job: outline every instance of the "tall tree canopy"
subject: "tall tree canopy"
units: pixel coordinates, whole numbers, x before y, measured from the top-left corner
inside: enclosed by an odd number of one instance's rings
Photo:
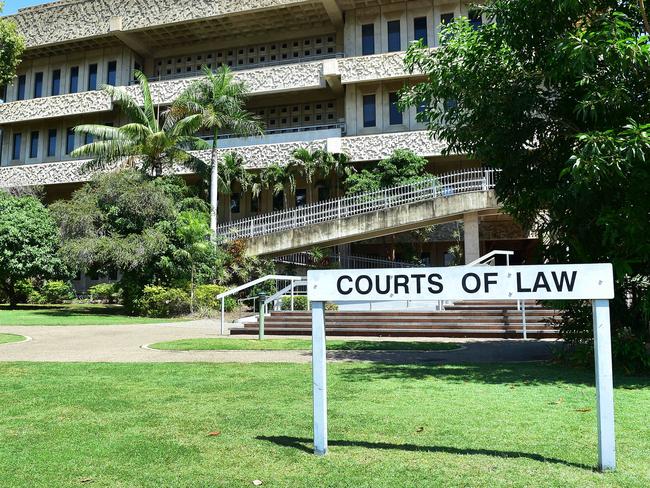
[[[443,46],[433,52],[416,45],[410,47],[406,62],[408,70],[424,72],[428,80],[403,91],[402,104],[424,107],[417,119],[426,123],[434,136],[448,141],[447,153],[465,153],[488,165],[503,169],[495,191],[506,210],[525,226],[536,230],[540,235],[542,258],[551,262],[613,262],[617,284],[613,323],[617,340],[636,336],[638,345],[648,338],[650,255],[650,191],[648,186],[650,145],[650,46],[642,5],[635,0],[490,0],[481,9],[486,22],[477,28],[466,19],[457,20],[443,31]],[[581,340],[588,336],[588,325],[568,313],[564,331],[573,330]]]
[[[57,253],[60,243],[60,238],[56,223],[46,208],[35,198],[31,196],[15,197],[0,192],[0,289],[9,301],[11,306],[15,306],[18,302],[17,284],[22,280],[56,278],[65,271],[62,261],[58,258]]]
[[[16,70],[21,61],[21,56],[25,47],[25,43],[23,37],[18,33],[16,25],[10,18],[6,18],[0,17],[0,87],[11,84],[15,76]],[[1,14],[5,3],[0,1],[0,12]]]

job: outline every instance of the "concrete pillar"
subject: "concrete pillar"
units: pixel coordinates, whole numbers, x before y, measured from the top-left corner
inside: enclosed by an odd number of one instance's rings
[[[464,225],[464,246],[465,264],[472,262],[480,257],[479,224],[479,217],[477,212],[465,213],[463,217]]]

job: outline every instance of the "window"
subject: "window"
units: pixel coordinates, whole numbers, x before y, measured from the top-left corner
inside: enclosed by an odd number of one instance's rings
[[[284,209],[284,191],[281,191],[273,195],[273,211],[276,211]]]
[[[84,144],[87,145],[93,143],[94,139],[93,135],[86,133],[84,139]]]
[[[416,113],[422,113],[424,112],[426,107],[425,103],[420,103],[416,108]]]
[[[42,97],[43,91],[43,72],[37,72],[36,74],[35,72],[34,83],[34,98],[38,98]]]
[[[362,26],[362,55],[371,55],[375,54],[374,24],[366,24]]]
[[[89,66],[88,75],[88,82],[87,89],[90,90],[96,90],[97,88],[97,64],[92,64]]]
[[[234,192],[232,193],[231,194],[230,205],[230,209],[231,213],[240,213],[241,209],[241,194],[238,192]]]
[[[421,39],[424,45],[428,45],[428,40],[427,36],[428,32],[427,25],[427,17],[419,17],[414,19],[414,39],[419,40]]]
[[[305,189],[297,189],[295,193],[295,207],[298,208],[307,205],[307,190]]]
[[[21,149],[22,141],[22,134],[20,133],[16,133],[13,137],[12,158],[14,160],[19,160],[20,158]]]
[[[18,78],[17,99],[18,100],[23,100],[25,99],[26,79],[26,75],[20,75]]]
[[[79,73],[79,67],[72,67],[70,70],[70,76],[69,93],[77,93],[78,91]]]
[[[400,26],[400,22],[401,21],[397,20],[387,22],[388,38],[388,52],[401,51]]]
[[[390,125],[399,125],[403,123],[403,116],[398,107],[398,92],[390,92],[389,95],[389,121]]]
[[[363,95],[363,127],[376,127],[376,95]]]
[[[327,200],[330,198],[330,194],[329,187],[323,185],[318,187],[318,201],[322,201]]]
[[[61,70],[60,69],[55,69],[52,74],[52,78],[51,95],[55,96],[60,94]]]
[[[260,204],[260,200],[259,195],[257,196],[252,195],[251,198],[251,203],[250,208],[252,213],[256,213],[259,212]]]
[[[117,63],[116,61],[110,61],[108,64],[106,83],[109,85],[115,86],[116,85]]]
[[[452,13],[444,13],[440,15],[440,19],[441,29],[445,28],[444,27],[449,25],[454,19],[454,14]],[[440,42],[444,44],[447,38],[447,36],[445,33],[441,33],[440,40]]]
[[[37,158],[38,156],[39,133],[40,132],[34,130],[31,134],[30,139],[30,146],[29,157],[32,158]]]
[[[66,134],[66,155],[68,155],[74,150],[75,146],[75,134],[73,128],[68,128]]]
[[[56,155],[57,135],[57,130],[55,129],[49,129],[48,133],[48,137],[47,156],[49,157],[53,157]]]
[[[446,112],[451,110],[457,108],[457,100],[453,99],[446,99],[444,102],[444,109]]]
[[[476,29],[482,25],[482,16],[480,11],[478,10],[470,10],[468,14],[468,18],[470,23],[474,29]]]

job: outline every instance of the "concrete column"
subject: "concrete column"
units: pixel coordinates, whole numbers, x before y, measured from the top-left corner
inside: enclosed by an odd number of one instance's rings
[[[477,212],[465,213],[463,217],[464,225],[464,246],[465,264],[472,262],[480,257],[479,224],[479,217]]]

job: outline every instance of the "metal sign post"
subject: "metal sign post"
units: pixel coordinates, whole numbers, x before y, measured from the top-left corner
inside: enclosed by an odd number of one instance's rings
[[[469,270],[463,267],[308,271],[308,298],[312,303],[312,344],[314,453],[323,456],[328,452],[327,429],[327,400],[325,306],[326,301],[338,302],[427,300],[532,300],[556,299],[573,300],[591,300],[593,313],[598,429],[598,467],[602,471],[616,468],[613,387],[609,301],[613,296],[613,275],[611,264],[585,264],[581,265],[559,265],[492,267],[474,267]]]

